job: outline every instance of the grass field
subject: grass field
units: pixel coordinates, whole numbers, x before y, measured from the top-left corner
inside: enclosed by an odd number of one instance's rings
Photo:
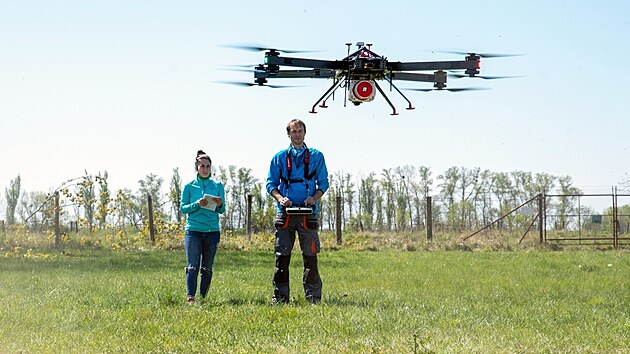
[[[295,252],[291,268],[292,304],[276,307],[270,305],[273,254],[269,251],[220,249],[215,264],[215,275],[208,301],[191,306],[185,305],[184,255],[182,250],[145,252],[73,251],[28,254],[18,257],[0,256],[0,353],[95,353],[134,352],[316,353],[630,353],[630,254],[626,251],[537,251],[533,252],[395,251],[328,250],[320,255],[321,272],[324,283],[324,299],[320,305],[309,305],[304,301],[301,286],[301,257]]]

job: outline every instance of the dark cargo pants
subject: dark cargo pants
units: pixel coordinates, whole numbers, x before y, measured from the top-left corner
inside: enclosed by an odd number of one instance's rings
[[[302,253],[304,267],[303,280],[303,284],[305,295],[307,300],[313,303],[317,303],[321,300],[322,292],[322,282],[319,274],[317,260],[317,254],[320,250],[320,242],[317,231],[318,227],[318,217],[316,214],[306,215],[288,215],[284,213],[277,213],[275,221],[276,232],[275,237],[275,267],[273,280],[274,296],[274,301],[280,303],[288,303],[290,298],[289,273],[289,267],[292,249],[293,249],[297,233]]]

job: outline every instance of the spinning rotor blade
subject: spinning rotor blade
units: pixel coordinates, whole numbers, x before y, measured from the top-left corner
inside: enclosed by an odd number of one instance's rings
[[[441,91],[457,92],[468,91],[472,91],[489,90],[489,88],[482,88],[484,87],[476,88],[473,87],[469,88],[446,88],[442,89],[428,88],[407,88],[403,90],[416,91],[424,92]]]
[[[488,76],[476,75],[472,76],[463,74],[448,74],[449,77],[460,78],[477,78],[487,80],[501,79],[514,78],[518,78],[522,76]]]
[[[275,48],[265,47],[254,45],[239,45],[235,44],[233,45],[229,44],[220,46],[223,47],[243,50],[255,52],[274,50],[274,51],[288,53],[308,53],[321,52],[316,50],[297,50],[281,49]]]
[[[290,85],[292,86],[284,85],[272,85],[266,84],[260,85],[256,83],[247,82],[225,81],[215,81],[216,83],[225,84],[244,87],[248,87],[257,86],[273,88],[292,88],[303,87],[301,86],[296,86]]]
[[[258,71],[264,71],[254,68],[259,65],[229,65],[218,69],[224,71],[230,71],[245,72],[252,73]]]
[[[441,51],[442,53],[446,53],[464,55],[476,55],[482,58],[489,58],[506,57],[521,56],[524,54],[510,54],[490,53],[481,53],[469,52],[449,51]]]

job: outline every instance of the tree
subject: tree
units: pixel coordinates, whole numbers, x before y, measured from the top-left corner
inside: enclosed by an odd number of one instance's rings
[[[256,182],[252,192],[252,227],[254,232],[265,231],[272,231],[272,228],[277,209],[276,208],[276,200],[267,193],[261,182]],[[323,204],[320,201],[320,206]]]
[[[136,202],[140,208],[143,220],[148,220],[148,196],[151,196],[153,208],[154,217],[163,219],[163,213],[161,209],[161,199],[160,192],[162,188],[163,179],[154,174],[149,174],[142,180],[138,181],[140,187]]]
[[[382,175],[383,177],[380,181],[380,185],[385,197],[384,203],[385,213],[386,230],[392,230],[392,226],[395,232],[397,230],[395,229],[396,223],[396,195],[391,171],[388,169],[382,169]]]
[[[94,180],[98,183],[99,188],[99,192],[98,201],[96,209],[96,218],[99,224],[99,229],[104,230],[107,224],[107,218],[110,212],[110,204],[112,200],[110,192],[108,186],[108,174],[106,170],[102,175],[100,171]]]
[[[359,225],[362,232],[364,227],[369,230],[373,230],[373,219],[375,207],[376,192],[376,184],[375,173],[371,172],[365,179],[361,179],[358,197],[359,201],[359,210],[361,215],[361,219]]]
[[[547,173],[537,173],[534,178],[535,190],[539,193],[545,194],[549,194],[552,189],[554,188],[555,184],[556,177]]]
[[[499,207],[498,211],[499,215],[503,215],[507,214],[510,210],[509,198],[511,193],[510,192],[513,188],[512,182],[510,179],[508,174],[504,172],[500,172],[498,173],[494,173],[492,177],[492,189],[495,196],[498,199]],[[503,225],[501,223],[499,226]],[[509,217],[508,220],[509,223]]]
[[[125,188],[117,191],[115,200],[114,201],[114,211],[118,218],[116,224],[120,227],[120,231],[124,233],[126,230],[127,226],[132,226],[141,231],[142,220],[143,222],[142,206],[136,202],[137,198],[133,197],[131,190]],[[146,203],[142,204],[146,206]]]
[[[353,217],[353,207],[355,203],[354,200],[355,193],[354,189],[355,185],[352,181],[352,175],[349,173],[347,173],[345,179],[345,183],[344,190],[345,198],[347,202],[348,208],[348,217],[349,219]]]
[[[442,174],[438,176],[438,179],[442,181],[439,186],[440,188],[440,196],[442,197],[446,207],[447,213],[447,221],[450,227],[454,228],[458,228],[458,221],[453,213],[448,213],[451,209],[455,201],[455,194],[458,183],[460,179],[460,172],[458,167],[451,167]]]
[[[19,174],[16,178],[10,181],[9,189],[5,189],[5,195],[7,203],[6,216],[7,225],[11,225],[15,223],[15,215],[21,191],[21,178]]]
[[[559,202],[557,206],[559,219],[559,223],[558,227],[562,229],[569,228],[571,224],[570,222],[569,215],[575,215],[579,212],[576,207],[575,196],[582,194],[580,190],[572,185],[572,178],[569,176],[558,177],[558,181],[560,185],[560,191]]]
[[[620,183],[622,187],[622,189],[626,191],[628,193],[630,193],[630,174],[626,173],[625,173]]]
[[[171,210],[174,216],[177,223],[179,224],[182,219],[182,214],[180,210],[181,197],[182,191],[181,187],[182,183],[178,168],[174,168],[173,170],[168,197],[171,205]]]
[[[31,192],[29,193],[25,193],[22,198],[19,206],[18,213],[23,223],[33,229],[41,232],[45,230],[46,226],[51,224],[54,211],[54,204],[50,196],[42,192]]]
[[[461,219],[460,224],[460,228],[469,228],[472,226],[472,222],[475,216],[474,213],[474,206],[470,200],[475,198],[474,193],[479,190],[476,187],[480,172],[480,168],[467,169],[464,167],[460,167],[459,176],[460,176],[459,183],[459,187],[461,195],[460,213],[459,214]]]
[[[473,202],[475,208],[480,214],[481,223],[484,225],[488,224],[496,215],[493,215],[492,200],[492,178],[493,174],[488,170],[483,170],[480,174],[475,189],[475,197]]]
[[[237,209],[238,217],[238,227],[246,228],[246,217],[247,209],[246,204],[247,196],[252,193],[252,188],[256,186],[257,179],[252,175],[252,169],[246,168],[239,168],[236,173],[237,178],[233,192],[234,198],[238,202],[234,209]]]
[[[76,187],[76,194],[78,201],[78,205],[79,207],[83,206],[84,214],[84,219],[90,232],[93,231],[94,223],[94,216],[95,192],[93,177],[85,170],[85,174],[82,178],[81,182],[78,183]]]

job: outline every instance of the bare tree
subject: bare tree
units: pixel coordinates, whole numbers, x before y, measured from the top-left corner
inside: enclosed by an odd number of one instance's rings
[[[386,230],[392,230],[396,231],[396,194],[395,190],[394,183],[390,169],[382,169],[382,178],[380,181],[380,186],[385,198],[384,201],[384,210],[386,226]]]
[[[447,213],[447,222],[451,228],[459,228],[459,218],[454,208],[455,200],[455,194],[458,183],[460,179],[460,172],[458,167],[451,167],[442,174],[437,177],[441,181],[440,186],[440,195],[444,201]]]
[[[630,193],[630,174],[626,173],[622,178],[621,182],[620,183],[622,187],[623,190],[625,190],[625,192]]]
[[[362,231],[364,227],[369,230],[373,230],[373,220],[375,208],[375,200],[377,195],[375,173],[371,172],[365,179],[360,180],[359,201],[359,205],[361,217],[360,222],[360,227]]]

